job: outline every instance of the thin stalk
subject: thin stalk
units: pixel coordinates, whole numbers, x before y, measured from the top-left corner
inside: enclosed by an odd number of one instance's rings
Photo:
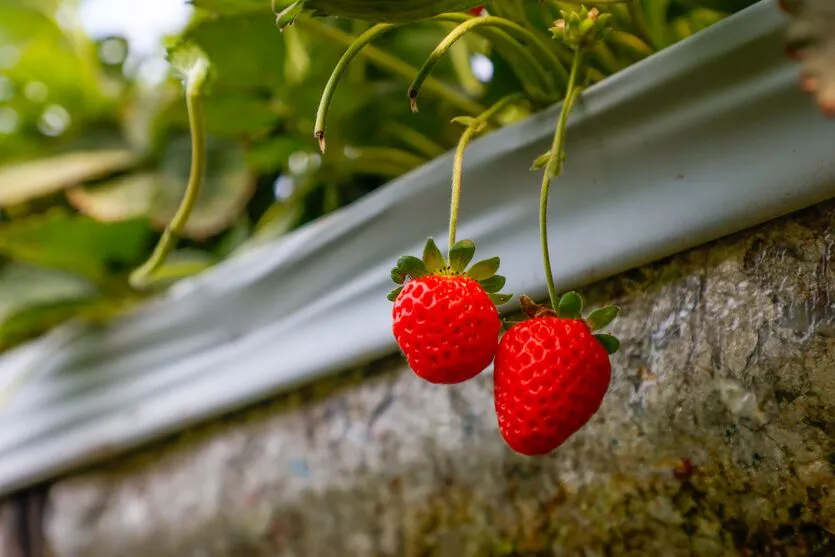
[[[456,241],[457,225],[462,185],[463,161],[465,151],[472,139],[484,129],[489,121],[511,103],[523,99],[522,95],[517,93],[502,98],[480,115],[470,122],[459,140],[453,160],[452,183],[448,240],[450,250]]]
[[[551,48],[551,41],[546,41],[543,37],[508,19],[494,16],[486,16],[478,18],[460,13],[446,13],[435,17],[434,20],[462,23],[472,19],[486,20],[488,27],[483,30],[486,37],[492,38],[501,36],[500,41],[504,43],[512,36],[528,45],[531,50],[536,52],[541,58],[540,62],[544,64],[551,75],[558,77],[561,82],[556,85],[563,85],[567,83],[568,73],[565,67]]]
[[[333,70],[323,91],[316,117],[314,135],[318,141],[321,152],[325,152],[326,148],[325,129],[327,114],[338,84],[351,62],[364,47],[383,34],[396,28],[396,24],[378,24],[368,29],[357,37],[349,46],[337,63]]]
[[[563,148],[569,114],[580,90],[577,86],[577,79],[582,62],[583,52],[582,48],[578,47],[574,54],[566,93],[557,122],[549,157],[545,167],[541,188],[539,215],[539,228],[543,262],[549,297],[553,308],[557,308],[558,300],[549,252],[547,218],[550,187],[552,180],[558,176],[562,170]]]
[[[362,55],[377,66],[406,79],[411,80],[418,70],[409,64],[371,45],[366,45],[360,50]],[[481,113],[485,108],[479,103],[472,100],[441,81],[434,78],[426,79],[425,87],[463,112],[473,115]],[[304,27],[326,38],[342,44],[349,48],[358,38],[333,27],[307,17],[300,17],[295,22],[296,26]],[[324,120],[321,129],[317,126],[317,131],[324,131]],[[328,107],[324,108],[326,118]],[[327,103],[331,103],[328,98]]]
[[[540,44],[531,33],[520,26],[502,18],[490,16],[484,17],[473,17],[456,26],[435,48],[419,71],[409,89],[409,98],[412,111],[417,113],[417,97],[423,84],[430,75],[436,65],[452,46],[468,32],[478,27],[489,26],[502,27],[508,29],[514,29],[515,33],[527,35],[526,40],[531,48]],[[547,88],[550,81],[548,76],[536,62],[533,67],[538,69],[540,78],[544,80]],[[541,48],[545,53],[550,54],[547,49]]]
[[[206,171],[206,161],[205,150],[206,136],[202,97],[203,90],[208,74],[208,64],[204,59],[192,70],[192,74],[188,77],[185,96],[191,139],[191,164],[190,173],[185,193],[178,210],[164,231],[150,258],[130,275],[129,280],[132,287],[139,289],[145,288],[153,280],[153,276],[161,269],[180,236],[196,203],[201,191]]]

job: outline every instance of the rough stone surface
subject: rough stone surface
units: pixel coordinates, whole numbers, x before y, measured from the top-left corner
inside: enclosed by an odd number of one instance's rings
[[[550,457],[534,459],[514,455],[504,445],[496,429],[489,373],[454,388],[429,385],[414,377],[396,357],[321,383],[111,463],[59,481],[52,488],[46,534],[56,556],[63,557],[140,556],[418,557],[519,556],[833,556],[835,547],[835,203],[829,203],[598,284],[584,292],[592,303],[618,302],[624,310],[611,330],[622,339],[623,349],[614,358],[614,381],[603,407],[592,422]]]

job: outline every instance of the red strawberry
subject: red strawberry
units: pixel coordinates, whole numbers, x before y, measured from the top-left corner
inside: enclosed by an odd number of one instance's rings
[[[445,260],[431,237],[426,244],[422,260],[411,256],[401,257],[392,272],[392,279],[399,284],[406,283],[389,294],[389,299],[393,301],[393,333],[412,370],[420,377],[432,383],[454,384],[468,380],[484,370],[492,361],[496,351],[501,324],[496,306],[509,300],[511,295],[497,293],[504,286],[505,278],[495,274],[499,266],[499,257],[475,263],[467,272],[465,269],[473,257],[475,246],[470,240],[459,241],[450,248],[449,261]]]
[[[610,384],[611,372],[609,355],[618,349],[618,340],[609,335],[595,335],[591,332],[606,325],[617,315],[618,308],[612,306],[592,312],[586,320],[581,319],[582,300],[576,293],[568,293],[561,298],[557,312],[534,304],[529,298],[522,296],[523,309],[533,318],[512,326],[501,340],[494,363],[494,397],[500,432],[507,444],[515,451],[530,456],[546,454],[556,449],[591,419],[599,408]]]
[[[475,16],[481,16],[484,10],[484,5],[480,5],[473,8],[468,9],[469,13]]]

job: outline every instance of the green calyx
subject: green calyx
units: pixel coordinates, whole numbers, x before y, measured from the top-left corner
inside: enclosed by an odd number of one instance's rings
[[[475,243],[470,240],[461,240],[452,245],[446,259],[432,238],[428,238],[423,251],[422,258],[407,255],[399,258],[391,273],[391,280],[399,285],[403,285],[409,278],[414,279],[429,275],[450,276],[465,276],[477,281],[488,294],[492,302],[498,306],[508,302],[513,295],[500,292],[506,281],[504,276],[496,274],[500,265],[500,257],[495,257],[479,261],[468,267],[475,253]],[[398,286],[387,295],[389,301],[395,301],[404,286]]]
[[[583,318],[584,301],[580,295],[573,291],[563,294],[559,299],[556,310],[546,306],[537,304],[530,298],[524,295],[520,296],[520,303],[525,314],[532,318],[549,317],[559,317],[565,319],[583,320],[592,332],[598,331],[609,325],[617,316],[619,312],[619,307],[611,305],[596,309]],[[610,355],[616,353],[620,347],[620,341],[612,335],[598,332],[595,337],[603,346]]]
[[[613,15],[609,13],[600,13],[597,8],[586,9],[583,5],[579,11],[570,11],[560,10],[563,18],[556,21],[551,29],[553,37],[562,42],[573,50],[590,48],[607,37],[611,30],[610,21]]]

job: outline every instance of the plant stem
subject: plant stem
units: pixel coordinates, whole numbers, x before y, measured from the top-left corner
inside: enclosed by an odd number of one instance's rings
[[[460,203],[464,153],[471,140],[482,131],[489,121],[511,103],[523,98],[523,95],[517,93],[502,98],[468,124],[458,143],[454,157],[452,176],[452,188],[450,208],[449,230],[448,241],[450,250],[456,241],[457,223]]]
[[[555,310],[558,306],[558,298],[552,270],[548,241],[547,213],[551,181],[559,175],[562,169],[564,137],[566,133],[568,117],[572,107],[580,90],[577,86],[577,77],[582,63],[583,49],[578,46],[574,54],[569,77],[567,91],[558,118],[551,148],[544,172],[541,188],[539,214],[540,235],[543,263],[548,291],[551,304]]]
[[[349,46],[335,66],[324,88],[316,116],[314,135],[319,143],[320,150],[324,153],[326,149],[325,130],[325,124],[329,108],[337,86],[343,75],[351,62],[361,50],[379,36],[398,27],[393,24],[378,24],[368,29],[356,38]]]
[[[502,28],[524,39],[528,44],[528,48],[539,51],[543,56],[549,59],[553,56],[553,61],[560,70],[564,70],[555,55],[546,48],[528,31],[519,25],[502,18],[491,16],[484,17],[469,17],[463,22],[456,26],[435,48],[417,74],[409,89],[409,98],[412,110],[417,113],[417,97],[421,88],[439,61],[454,44],[468,32],[479,27],[490,26]],[[546,91],[551,88],[551,78],[536,61],[534,57],[530,56],[531,64],[531,69],[535,71],[540,87]],[[514,43],[523,50],[524,46]]]
[[[362,55],[379,67],[409,80],[417,73],[417,69],[393,55],[367,44],[361,51]],[[467,97],[441,81],[430,77],[425,83],[426,88],[445,100],[458,109],[472,115],[478,114],[484,110],[483,106]],[[342,44],[350,48],[356,37],[337,28],[320,22],[308,17],[300,17],[295,21],[296,26],[304,27],[326,38]],[[323,118],[326,118],[328,106],[325,106]],[[315,130],[324,132],[324,119],[322,128]]]
[[[551,75],[559,78],[561,85],[567,83],[568,73],[560,59],[551,48],[551,43],[536,32],[505,18],[493,16],[484,16],[477,18],[461,13],[447,13],[436,16],[434,20],[462,23],[472,19],[486,20],[488,25],[483,31],[484,36],[494,41],[498,39],[504,45],[514,37],[519,41],[524,42],[531,52],[535,52],[539,54],[542,63],[547,62],[546,69],[550,70]]]
[[[206,169],[205,143],[206,137],[202,98],[203,88],[207,80],[209,67],[207,61],[204,59],[197,62],[187,79],[186,92],[185,96],[191,137],[191,165],[189,178],[184,196],[176,213],[164,231],[150,258],[130,275],[129,282],[133,288],[142,289],[148,286],[153,280],[153,276],[162,267],[181,234],[196,203],[202,188]]]

